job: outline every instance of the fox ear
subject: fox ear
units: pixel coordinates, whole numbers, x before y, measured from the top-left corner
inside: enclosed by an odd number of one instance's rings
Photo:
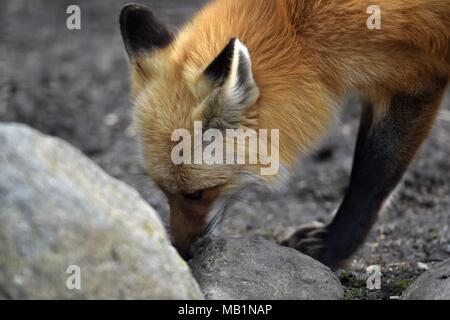
[[[209,66],[205,71],[205,77],[210,81],[217,90],[217,95],[214,103],[210,103],[205,115],[206,120],[213,120],[210,118],[215,117],[220,121],[232,126],[237,124],[239,120],[246,110],[256,102],[259,97],[259,90],[253,77],[252,66],[249,50],[239,39],[233,37],[228,44]]]
[[[142,5],[130,4],[123,8],[120,14],[120,28],[124,44],[128,54],[131,59],[140,54],[149,53],[153,50],[167,46],[172,40],[172,35],[160,21],[159,23],[152,12]]]

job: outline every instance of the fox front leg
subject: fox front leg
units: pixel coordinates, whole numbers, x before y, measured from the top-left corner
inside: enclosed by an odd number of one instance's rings
[[[364,107],[354,155],[354,159],[350,182],[344,198],[333,220],[327,225],[311,225],[302,227],[293,234],[286,240],[282,244],[296,249],[315,258],[334,269],[342,266],[358,248],[362,244],[389,196],[399,182],[418,149],[430,131],[438,110],[447,80],[446,78],[420,93],[399,93],[392,96],[389,106],[382,114],[376,109],[377,105],[368,102]]]

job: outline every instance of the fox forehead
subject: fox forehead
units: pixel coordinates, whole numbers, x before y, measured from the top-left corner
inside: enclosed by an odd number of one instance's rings
[[[141,128],[146,126],[150,130],[154,129],[156,134],[161,133],[169,134],[174,130],[178,128],[189,128],[195,107],[201,103],[202,99],[196,89],[195,83],[184,76],[183,65],[176,63],[171,59],[163,58],[168,55],[164,54],[162,58],[158,56],[149,58],[143,58],[144,62],[139,62],[139,70],[133,72],[132,80],[132,95],[134,102],[136,119],[140,120],[138,124]]]
[[[145,88],[149,89],[148,85],[151,83],[169,85],[163,88],[165,93],[171,93],[166,90],[172,87],[179,90],[186,90],[188,93],[198,97],[202,96],[209,87],[203,80],[202,74],[208,64],[209,55],[201,59],[191,52],[186,49],[181,41],[176,42],[158,50],[150,55],[143,55],[137,58],[136,63],[132,72],[132,93],[138,92]]]
[[[200,189],[226,183],[239,170],[229,166],[190,165],[184,163],[176,166],[172,160],[172,152],[178,141],[172,141],[172,135],[176,129],[186,129],[193,135],[195,121],[201,121],[208,128],[219,128],[223,130],[249,126],[256,129],[257,124],[256,103],[261,93],[253,76],[251,58],[247,46],[236,37],[221,37],[219,41],[204,41],[200,44],[189,30],[189,26],[174,39],[156,21],[152,13],[139,6],[131,6],[121,16],[121,30],[130,60],[132,80],[132,97],[134,101],[134,120],[146,169],[153,178],[167,190]],[[150,39],[147,30],[154,30]],[[138,27],[137,21],[144,27]]]
[[[192,75],[192,71],[184,72],[179,63],[174,63],[168,58],[165,62],[146,61],[142,64],[146,67],[146,78],[139,75],[134,77],[140,82],[133,85],[134,115],[134,122],[140,142],[141,153],[148,173],[159,185],[169,192],[176,193],[181,191],[186,192],[212,187],[226,182],[228,178],[226,170],[213,167],[194,165],[174,165],[171,158],[172,149],[178,142],[172,140],[172,133],[178,129],[185,129],[193,133],[194,121],[201,120],[201,115],[195,111],[201,108],[205,95],[198,91],[198,87],[205,86],[201,80],[194,80],[188,75]],[[150,60],[161,59],[153,56]]]

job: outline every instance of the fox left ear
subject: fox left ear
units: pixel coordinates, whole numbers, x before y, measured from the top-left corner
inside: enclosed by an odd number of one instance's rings
[[[213,86],[217,89],[214,101],[208,105],[204,115],[205,119],[209,122],[220,122],[219,126],[230,127],[237,127],[241,117],[250,106],[254,105],[259,97],[259,90],[253,77],[252,66],[249,50],[239,39],[233,37],[228,44],[209,66],[205,71],[205,77],[212,82]]]
[[[125,5],[120,14],[120,28],[124,44],[130,59],[141,54],[147,54],[156,49],[163,48],[172,42],[172,36],[165,26],[157,20],[152,12],[143,6],[135,4]]]

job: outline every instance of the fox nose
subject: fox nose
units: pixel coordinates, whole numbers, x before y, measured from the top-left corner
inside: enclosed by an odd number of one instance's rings
[[[192,254],[191,250],[183,251],[179,251],[181,250],[177,249],[181,257],[186,261],[188,261],[192,259]]]
[[[177,243],[173,237],[172,237],[171,241],[173,245],[177,250],[180,256],[186,261],[188,261],[192,259],[192,256],[191,243]]]

